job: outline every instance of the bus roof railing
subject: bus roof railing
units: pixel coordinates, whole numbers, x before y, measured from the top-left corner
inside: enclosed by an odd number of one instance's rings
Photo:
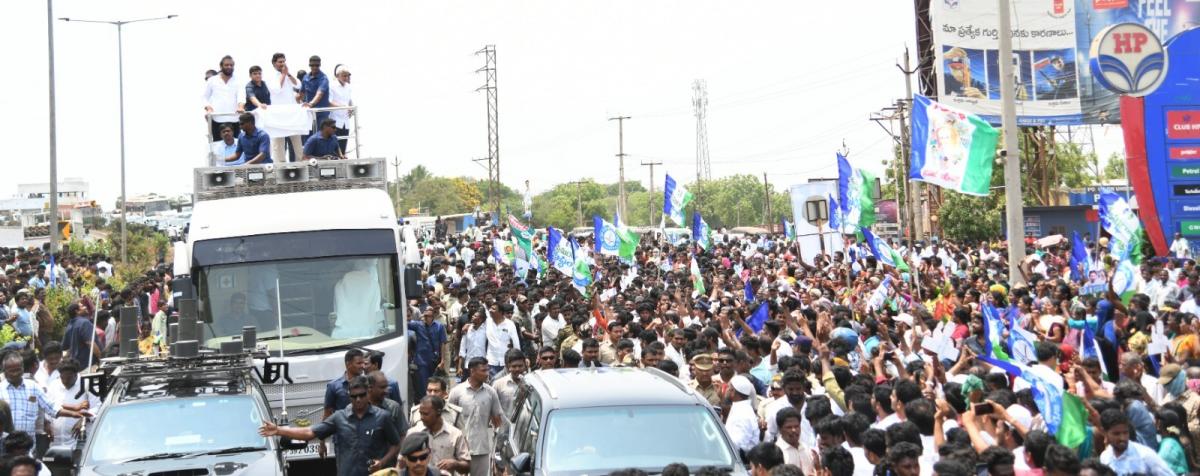
[[[346,157],[361,158],[359,151],[360,147],[359,134],[358,105],[345,106],[319,107],[308,108],[310,125],[309,134],[319,132],[319,126],[316,122],[316,113],[338,111],[349,111],[349,120],[347,124],[348,135],[338,135],[338,139],[347,141],[346,148],[343,152]],[[208,126],[205,134],[208,140],[208,145],[206,165],[212,166],[219,165],[219,159],[212,146],[221,138],[212,136],[213,115],[228,115],[232,113],[209,113],[204,116]],[[239,131],[235,128],[234,133],[235,139],[238,135]],[[294,151],[299,156],[302,151]]]
[[[367,158],[343,160],[310,160],[306,162],[198,168],[194,170],[194,194],[196,202],[250,196],[315,191],[328,190],[374,188],[386,191],[386,158]]]

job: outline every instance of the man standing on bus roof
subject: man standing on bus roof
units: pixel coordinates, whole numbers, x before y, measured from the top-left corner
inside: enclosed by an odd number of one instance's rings
[[[234,80],[234,61],[231,56],[227,55],[220,60],[220,73],[207,78],[204,95],[205,105],[205,110],[211,124],[210,139],[215,141],[219,136],[220,126],[224,124],[234,125],[238,119],[237,114],[244,112],[245,94],[244,88]]]
[[[286,63],[286,56],[282,53],[274,53],[271,62],[276,74],[267,81],[268,88],[272,105],[294,105],[298,104],[296,92],[300,90],[301,84],[291,73]],[[272,156],[281,162],[295,161],[302,148],[301,135],[295,135],[287,137],[273,137],[271,142]],[[288,159],[287,146],[290,142],[292,158]]]
[[[309,60],[310,72],[302,79],[302,87],[305,101],[302,106],[308,108],[314,107],[321,108],[329,107],[329,84],[327,76],[320,70],[321,60],[320,56],[312,55]],[[322,111],[315,114],[315,123],[320,124],[331,114],[327,111]]]

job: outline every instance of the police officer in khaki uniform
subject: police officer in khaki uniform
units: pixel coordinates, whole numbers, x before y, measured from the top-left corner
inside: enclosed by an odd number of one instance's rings
[[[713,381],[713,359],[711,354],[699,354],[692,357],[690,361],[692,379],[689,385],[694,389],[716,408],[720,408],[721,401],[721,397],[717,387]]]

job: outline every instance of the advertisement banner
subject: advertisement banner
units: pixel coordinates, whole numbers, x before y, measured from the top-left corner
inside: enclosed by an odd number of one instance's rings
[[[1087,65],[1090,61],[1091,41],[1110,25],[1129,22],[1144,25],[1164,42],[1187,29],[1200,26],[1200,3],[1193,0],[1168,0],[1118,1],[1076,0],[1076,49],[1079,54],[1079,65]],[[1092,79],[1090,68],[1080,67],[1080,77],[1084,86],[1082,106],[1086,114],[1085,123],[1120,123],[1119,98],[1117,94],[1102,87]]]
[[[1013,55],[1005,61],[1012,61],[1016,91],[1016,109],[1019,125],[1081,124],[1085,116],[1081,103],[1078,78],[1085,63],[1077,61],[1076,8],[1074,0],[1015,0],[1011,16]],[[974,114],[993,124],[1000,123],[1001,101],[998,37],[999,17],[996,2],[955,0],[932,0],[930,4],[931,27],[936,57],[934,64],[938,79],[938,101]]]

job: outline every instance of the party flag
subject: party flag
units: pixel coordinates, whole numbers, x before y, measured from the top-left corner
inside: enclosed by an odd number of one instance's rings
[[[909,178],[925,182],[969,195],[987,196],[989,192],[993,165],[999,131],[977,116],[958,109],[935,102],[924,96],[914,95],[911,123],[911,142],[912,146]]]

